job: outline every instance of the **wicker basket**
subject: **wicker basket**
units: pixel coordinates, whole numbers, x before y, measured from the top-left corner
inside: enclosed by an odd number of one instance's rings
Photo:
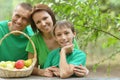
[[[7,36],[11,35],[9,34],[17,33],[22,34],[29,39],[33,47],[34,51],[35,55],[34,53],[34,58],[32,60],[34,61],[32,63],[28,68],[24,69],[12,69],[12,70],[4,68],[0,68],[0,77],[8,78],[11,77],[25,77],[30,76],[32,72],[36,62],[36,51],[35,46],[33,42],[28,35],[20,31],[13,31],[9,33],[4,36],[0,41],[0,46],[2,42]]]

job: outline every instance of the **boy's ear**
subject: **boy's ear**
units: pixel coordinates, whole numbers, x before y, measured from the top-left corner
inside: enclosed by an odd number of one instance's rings
[[[75,38],[76,35],[76,32],[73,33]]]

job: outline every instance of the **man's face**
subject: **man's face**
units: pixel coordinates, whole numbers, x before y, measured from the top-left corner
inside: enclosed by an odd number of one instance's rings
[[[13,13],[12,18],[12,24],[11,29],[13,30],[17,30],[21,31],[25,29],[25,28],[29,23],[29,21],[30,11],[25,9],[20,6],[18,6]]]

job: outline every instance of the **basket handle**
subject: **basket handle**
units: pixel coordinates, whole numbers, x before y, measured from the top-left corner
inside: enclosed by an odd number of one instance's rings
[[[2,41],[8,36],[11,34],[15,33],[19,33],[24,35],[24,36],[28,38],[28,39],[31,43],[33,47],[34,53],[34,58],[36,58],[36,51],[35,46],[33,42],[29,36],[25,33],[20,31],[10,31],[12,32],[8,33],[7,34],[2,37],[4,38],[1,38],[0,43],[1,46]]]

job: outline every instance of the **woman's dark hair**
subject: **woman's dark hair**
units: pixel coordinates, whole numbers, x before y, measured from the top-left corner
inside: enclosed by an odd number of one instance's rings
[[[32,28],[34,32],[37,32],[38,30],[33,20],[33,18],[32,18],[35,13],[40,11],[44,11],[49,12],[47,13],[51,16],[53,23],[53,27],[55,25],[56,21],[55,16],[53,12],[50,8],[51,7],[46,6],[48,5],[42,4],[38,4],[34,6],[31,13],[30,18],[30,23]]]

